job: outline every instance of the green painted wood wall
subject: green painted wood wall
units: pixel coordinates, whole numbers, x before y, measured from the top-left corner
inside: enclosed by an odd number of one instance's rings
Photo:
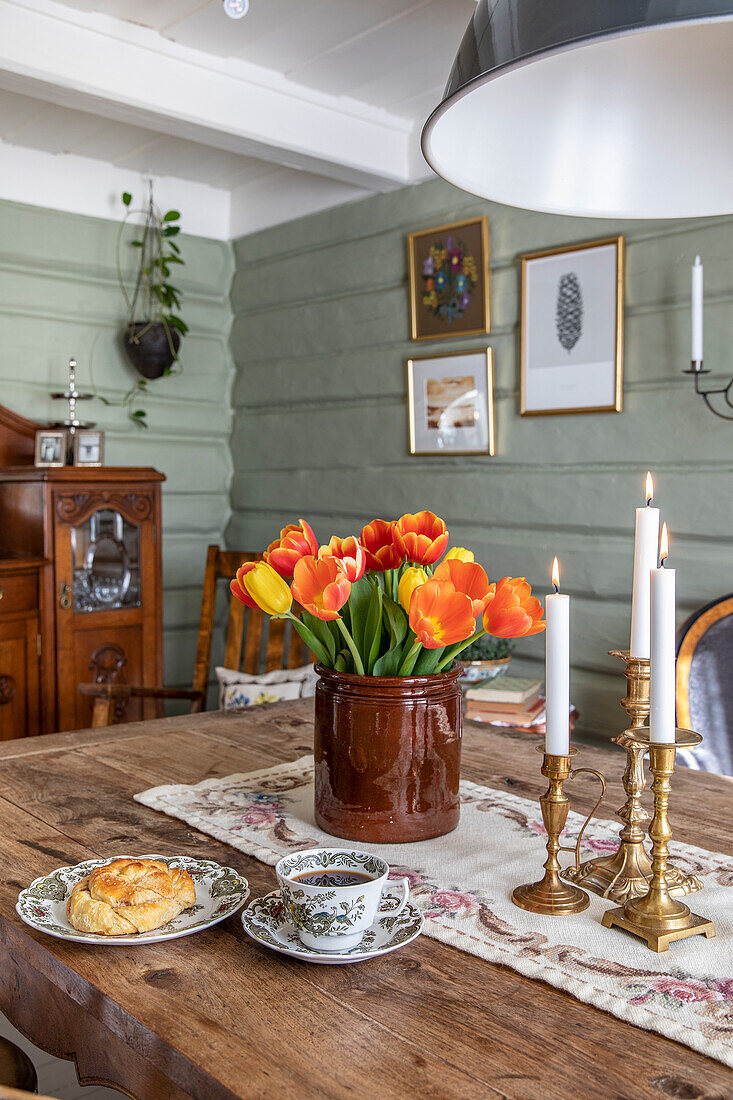
[[[151,384],[147,432],[134,427],[119,408],[107,408],[99,401],[84,403],[84,413],[106,432],[106,463],[112,465],[153,465],[168,476],[163,488],[163,562],[166,683],[191,686],[206,545],[221,540],[228,513],[231,358],[228,343],[231,315],[229,296],[233,267],[232,248],[228,243],[183,235],[181,245],[186,264],[176,282],[184,292],[184,315],[191,328],[182,352],[183,374]],[[125,307],[117,283],[114,257],[118,227],[116,222],[5,202],[0,207],[0,401],[15,411],[42,422],[59,416],[59,406],[48,398],[49,390],[65,388],[68,357],[75,355],[79,364],[77,380],[82,391],[90,387],[90,357],[97,391],[109,400],[118,400],[136,378],[118,343]]]
[[[565,590],[573,593],[573,697],[582,711],[582,729],[595,736],[620,729],[624,680],[607,650],[628,645],[634,507],[642,502],[644,471],[654,470],[658,500],[673,536],[672,564],[677,566],[680,622],[695,606],[732,589],[733,424],[712,417],[680,372],[689,365],[690,264],[698,251],[706,263],[706,363],[733,374],[729,335],[733,321],[733,220],[729,218],[683,223],[611,222],[542,215],[482,202],[437,180],[274,227],[236,241],[231,348],[235,359],[232,515],[227,531],[229,545],[256,551],[274,537],[282,524],[302,514],[311,519],[320,538],[356,531],[365,520],[429,507],[446,519],[456,543],[472,547],[491,575],[525,574],[540,593],[546,592],[552,555],[560,555]],[[621,232],[627,237],[625,403],[624,413],[521,419],[518,412],[519,257],[520,253]],[[405,236],[409,231],[481,214],[490,216],[493,330],[490,338],[411,344],[409,340]],[[404,359],[409,355],[488,345],[495,348],[498,450],[496,457],[412,458],[407,453]],[[542,675],[543,640],[520,642],[521,669]]]

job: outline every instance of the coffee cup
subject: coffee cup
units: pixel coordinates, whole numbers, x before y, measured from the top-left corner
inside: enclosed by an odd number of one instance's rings
[[[280,859],[275,868],[282,896],[303,944],[311,949],[332,952],[347,951],[358,945],[365,931],[384,916],[396,916],[404,909],[409,897],[408,878],[388,883],[389,865],[381,858],[359,850],[332,848],[317,848],[291,854]],[[397,895],[387,892],[387,887],[395,888]]]

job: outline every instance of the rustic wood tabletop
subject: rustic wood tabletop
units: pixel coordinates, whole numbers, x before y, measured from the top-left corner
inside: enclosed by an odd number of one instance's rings
[[[22,924],[14,910],[18,892],[34,878],[67,863],[119,854],[189,854],[233,865],[247,877],[255,897],[276,886],[274,869],[131,800],[134,793],[161,783],[187,783],[268,766],[312,751],[312,703],[304,701],[257,708],[246,714],[212,713],[5,742],[0,754],[0,1008],[34,1043],[58,1056],[75,1059],[81,1081],[110,1083],[139,1100],[269,1098],[368,1096],[381,1099],[504,1097],[514,1100],[553,1100],[560,1097],[648,1100],[675,1097],[716,1100],[733,1097],[733,1071],[685,1047],[628,1024],[551,987],[422,936],[399,951],[364,964],[340,967],[312,966],[268,952],[245,937],[238,915],[195,936],[147,946],[89,947],[53,939]],[[468,722],[465,730],[463,776],[492,787],[534,797],[544,789],[533,735],[511,731],[496,732]],[[733,855],[732,780],[680,768],[675,777],[674,828],[683,841]],[[607,771],[611,780],[606,815],[622,803],[623,753],[612,745],[608,749],[583,747],[578,763]],[[572,791],[575,809],[590,809],[595,794]]]

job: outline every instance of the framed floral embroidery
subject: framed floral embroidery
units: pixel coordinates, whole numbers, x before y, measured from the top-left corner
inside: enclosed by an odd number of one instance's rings
[[[411,233],[408,240],[411,340],[425,340],[490,333],[489,229],[487,216]]]

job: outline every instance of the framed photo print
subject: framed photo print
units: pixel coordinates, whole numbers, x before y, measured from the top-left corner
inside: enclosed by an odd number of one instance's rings
[[[79,428],[76,432],[74,438],[74,466],[101,466],[103,462],[104,440],[103,431]]]
[[[36,467],[62,467],[66,466],[67,442],[67,433],[65,429],[41,429],[36,432],[35,441],[35,454],[34,463]]]
[[[485,216],[409,234],[408,242],[411,340],[424,340],[490,333],[489,221]]]
[[[623,393],[623,293],[624,237],[615,237],[561,248],[527,254],[522,257],[521,379],[521,412],[522,416],[598,412],[621,412]]]
[[[493,348],[408,359],[407,366],[410,453],[414,455],[447,454],[495,454],[495,439],[493,387]]]

